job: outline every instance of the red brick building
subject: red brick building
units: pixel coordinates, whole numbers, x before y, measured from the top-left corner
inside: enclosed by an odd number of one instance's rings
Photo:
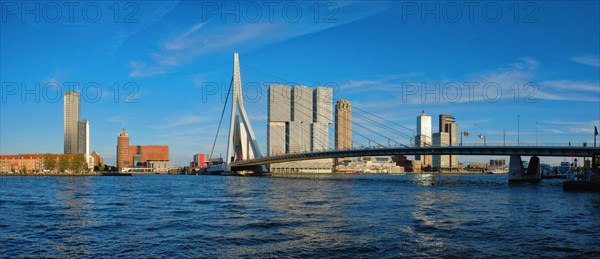
[[[120,169],[124,168],[145,167],[152,167],[151,164],[156,164],[160,163],[164,167],[169,167],[169,147],[165,145],[130,145],[128,135],[122,128],[122,132],[118,135],[117,154],[117,167]]]
[[[121,133],[118,135],[117,152],[117,167],[120,168],[128,168],[132,167],[133,163],[129,154],[129,137],[127,133],[125,133],[124,128],[123,128]]]
[[[63,167],[64,169],[77,170],[77,162],[85,163],[85,160],[82,154],[19,154],[17,155],[0,155],[0,173],[18,172],[19,173],[28,173],[43,172],[44,170],[53,171],[59,171]],[[66,163],[63,165],[59,164],[62,162]]]
[[[169,161],[169,147],[162,145],[129,145],[129,153],[130,161],[137,161],[133,166],[140,166],[140,164],[136,164],[140,162],[142,167],[146,167],[148,161]],[[136,155],[139,155],[140,160],[136,159]]]
[[[94,160],[94,166],[100,166],[104,165],[104,159],[95,151],[94,150],[91,154]]]

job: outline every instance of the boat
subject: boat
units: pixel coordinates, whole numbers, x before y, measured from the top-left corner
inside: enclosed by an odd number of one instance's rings
[[[556,177],[556,173],[550,165],[546,164],[541,164],[542,176],[542,177],[547,179],[554,178]]]
[[[561,162],[560,166],[557,169],[556,178],[567,179],[572,177],[573,173],[571,165],[569,162]]]

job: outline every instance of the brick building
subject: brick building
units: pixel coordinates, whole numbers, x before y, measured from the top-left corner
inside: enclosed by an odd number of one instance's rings
[[[130,145],[129,136],[122,128],[122,132],[118,135],[117,152],[117,166],[119,169],[128,168],[153,168],[157,165],[160,165],[160,168],[166,167],[170,167],[169,154],[169,147],[165,145]]]
[[[44,172],[44,170],[56,172],[61,170],[61,168],[74,171],[78,170],[78,162],[86,163],[82,154],[19,154],[17,155],[0,155],[0,173],[7,173],[12,172],[25,173],[29,174],[38,172],[39,173]],[[60,162],[64,162],[63,166]]]

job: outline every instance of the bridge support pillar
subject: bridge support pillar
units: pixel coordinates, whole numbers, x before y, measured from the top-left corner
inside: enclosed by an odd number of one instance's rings
[[[508,181],[512,183],[515,182],[539,182],[541,179],[541,172],[540,161],[539,157],[535,156],[531,157],[527,168],[524,167],[520,155],[511,155],[510,157]]]

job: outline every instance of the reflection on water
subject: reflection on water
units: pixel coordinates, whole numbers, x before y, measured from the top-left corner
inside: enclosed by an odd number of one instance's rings
[[[435,185],[431,185],[432,175],[341,175],[276,177],[268,178],[201,176],[160,176],[148,175],[128,177],[85,177],[63,178],[41,177],[0,177],[0,257],[272,257],[437,257],[450,255],[457,257],[526,257],[530,256],[553,257],[599,257],[600,251],[596,241],[600,239],[600,195],[587,193],[562,193],[560,181],[552,180],[536,185],[508,185],[503,175],[435,175]]]
[[[89,198],[93,190],[93,180],[88,177],[80,179],[66,178],[62,181],[58,181],[58,187],[56,195],[57,211],[56,211],[58,218],[54,219],[60,224],[60,232],[55,234],[59,238],[51,241],[54,250],[58,250],[61,255],[72,255],[70,254],[85,255],[94,247],[88,247],[92,242],[93,237],[86,235],[85,229],[96,225],[97,223],[93,217],[92,213],[92,209],[88,204],[92,202]]]

